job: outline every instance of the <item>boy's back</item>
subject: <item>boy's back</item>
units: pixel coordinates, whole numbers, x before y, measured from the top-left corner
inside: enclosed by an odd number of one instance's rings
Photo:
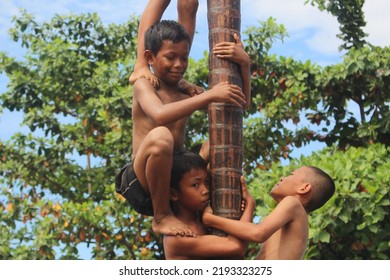
[[[293,217],[291,221],[287,223],[269,237],[262,245],[259,253],[256,259],[277,260],[302,259],[304,253],[307,245],[309,224],[308,223],[308,216],[305,209],[299,201],[293,197],[287,197],[281,201],[270,215],[263,220],[274,219],[276,224],[278,220],[273,214],[279,215],[279,213],[287,216],[289,212]]]

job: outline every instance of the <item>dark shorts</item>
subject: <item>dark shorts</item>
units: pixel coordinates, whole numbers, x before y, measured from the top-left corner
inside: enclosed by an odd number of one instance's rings
[[[121,194],[134,209],[139,213],[144,215],[153,216],[153,210],[152,201],[150,196],[143,188],[139,182],[133,169],[132,163],[125,165],[115,177],[115,186],[116,192]]]

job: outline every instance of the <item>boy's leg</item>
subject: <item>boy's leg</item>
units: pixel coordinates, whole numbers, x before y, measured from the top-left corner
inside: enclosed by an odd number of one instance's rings
[[[198,4],[199,6],[198,0],[178,0],[177,8],[178,12],[178,22],[183,25],[189,34],[191,38],[191,43],[193,40],[195,31],[196,21],[196,15],[198,8]]]
[[[154,87],[158,88],[158,79],[152,74],[146,61],[144,55],[145,50],[144,45],[144,36],[149,27],[160,20],[165,10],[168,6],[171,0],[150,0],[145,9],[141,17],[139,26],[138,31],[137,54],[137,58],[133,73],[131,75],[129,78],[130,83],[134,84],[137,79],[141,77],[146,77],[151,82]]]
[[[178,0],[177,6],[178,14],[178,22],[183,25],[186,30],[189,34],[191,39],[191,45],[193,40],[195,31],[196,23],[196,15],[198,8],[198,4],[199,6],[198,0]],[[204,91],[203,88],[194,85],[190,83],[183,79],[179,82],[179,87],[181,91],[191,96],[193,96],[201,93]]]
[[[139,182],[150,195],[152,200],[154,215],[152,227],[155,232],[168,235],[183,235],[192,236],[193,234],[189,227],[183,223],[174,216],[170,207],[169,199],[170,179],[172,164],[174,141],[171,133],[166,127],[159,127],[152,130],[145,138],[138,150],[133,163],[133,167]]]

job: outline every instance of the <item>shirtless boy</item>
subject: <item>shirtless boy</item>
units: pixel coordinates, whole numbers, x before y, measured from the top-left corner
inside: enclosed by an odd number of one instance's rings
[[[175,216],[181,221],[189,226],[192,231],[197,235],[194,238],[177,236],[164,236],[163,240],[165,257],[169,260],[179,260],[221,258],[238,259],[242,259],[246,251],[248,243],[230,235],[225,237],[207,234],[207,231],[201,220],[202,211],[209,203],[209,178],[206,163],[200,155],[190,152],[183,151],[174,155],[171,177],[171,187],[170,198]],[[242,214],[241,221],[251,222],[253,214],[248,207]],[[246,188],[243,189],[243,197],[247,195]]]
[[[237,106],[241,106],[246,103],[246,97],[238,86],[223,81],[202,94],[191,97],[179,90],[178,84],[187,69],[191,38],[183,27],[175,21],[164,20],[153,25],[145,34],[145,59],[159,81],[159,89],[154,88],[147,78],[139,78],[134,85],[132,112],[133,128],[132,151],[132,163],[124,167],[115,178],[116,190],[124,196],[138,213],[154,216],[152,227],[155,232],[167,235],[183,235],[192,236],[193,232],[188,226],[174,216],[169,205],[169,187],[173,153],[184,148],[185,129],[189,116],[195,111],[206,107],[210,102],[227,102]],[[235,60],[230,58],[232,48],[234,53],[240,53],[239,57],[246,59],[243,49],[236,43],[229,43],[220,47],[219,55],[224,53],[223,49],[230,51],[225,58]],[[236,61],[241,65],[247,64]]]
[[[248,223],[227,219],[213,215],[210,206],[206,209],[203,215],[203,221],[206,225],[214,227],[241,239],[253,242],[262,243],[261,249],[256,259],[277,260],[302,259],[306,249],[309,229],[308,218],[309,213],[323,206],[332,196],[335,190],[335,186],[331,177],[319,168],[308,166],[304,166],[295,170],[288,176],[283,178],[275,185],[271,191],[271,195],[277,203],[276,208],[258,224]],[[246,207],[254,208],[255,204],[253,198],[249,195],[246,200]]]

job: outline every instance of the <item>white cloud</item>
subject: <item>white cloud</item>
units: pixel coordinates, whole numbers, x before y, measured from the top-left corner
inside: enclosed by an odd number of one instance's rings
[[[254,24],[259,20],[264,20],[271,16],[276,18],[277,22],[285,25],[290,35],[295,36],[302,34],[308,37],[303,38],[304,43],[313,51],[321,53],[325,55],[333,55],[338,52],[338,48],[342,42],[335,36],[340,33],[337,19],[325,11],[321,12],[317,7],[314,7],[309,4],[304,5],[305,0],[259,0],[255,1],[251,0],[242,0],[241,5],[243,28],[245,24]],[[363,8],[367,25],[364,30],[369,34],[368,41],[379,46],[390,46],[390,37],[388,34],[388,26],[390,26],[390,0],[376,0],[374,1],[366,1]],[[306,31],[311,29],[311,33]],[[250,6],[250,9],[245,8]]]
[[[363,8],[365,12],[365,18],[367,25],[364,31],[369,34],[368,41],[373,44],[383,47],[386,46],[390,46],[390,37],[389,33],[390,19],[390,0],[376,0],[374,1],[365,1],[365,4]]]
[[[12,16],[16,14],[18,10],[12,2],[6,1],[5,3],[1,3],[0,6],[1,6],[0,13],[0,33],[1,39],[3,36],[7,36],[7,34],[8,30],[11,25]]]
[[[308,47],[321,53],[331,55],[336,55],[339,53],[338,49],[341,44],[342,44],[342,41],[336,37],[336,33],[331,30],[324,28],[318,28],[312,36],[307,38],[305,41]]]
[[[270,17],[276,18],[277,22],[285,25],[290,35],[286,42],[294,42],[295,46],[300,45],[299,50],[303,50],[326,56],[333,56],[338,55],[338,48],[341,42],[336,36],[340,31],[336,18],[325,12],[321,12],[310,4],[304,5],[305,0],[241,0],[241,11],[242,31],[250,25],[257,25],[259,20],[263,21]],[[20,7],[24,8],[30,13],[34,14],[38,20],[48,20],[55,14],[63,14],[87,12],[97,12],[104,23],[118,23],[126,21],[130,15],[141,15],[149,0],[117,0],[112,2],[100,0],[7,0],[1,0],[0,17],[0,41],[7,37],[7,30],[12,26],[11,22],[12,16],[17,14]],[[385,46],[390,45],[390,38],[386,29],[390,26],[390,0],[376,0],[374,1],[366,1],[364,8],[367,24],[365,31],[369,34],[368,41],[376,45]],[[198,52],[198,57],[202,55],[203,51],[208,49],[207,4],[207,0],[199,0],[199,7],[197,17],[197,33],[194,42],[193,50]],[[178,0],[172,0],[163,18],[177,19],[176,5]],[[7,48],[10,44],[4,44]]]
[[[143,9],[147,2],[148,1],[140,1],[132,0],[128,1],[124,0],[117,0],[113,2],[98,0],[89,0],[85,1],[71,0],[31,0],[33,1],[25,0],[12,0],[7,2],[7,8],[12,5],[14,15],[18,8],[23,8],[36,16],[38,20],[48,20],[55,14],[83,13],[96,12],[99,14],[104,22],[113,22],[124,21],[133,13],[137,15],[141,14]]]
[[[326,55],[336,55],[338,52],[338,46],[342,43],[336,38],[336,34],[339,33],[337,20],[328,13],[319,11],[319,9],[308,4],[304,6],[304,0],[272,0],[274,1],[261,0],[254,2],[247,0],[243,0],[241,5],[250,5],[252,2],[252,7],[248,12],[248,17],[253,19],[261,17],[260,19],[263,20],[269,17],[274,17],[279,24],[284,24],[293,41],[294,37],[304,35],[301,39],[303,44],[314,52],[322,53]]]

